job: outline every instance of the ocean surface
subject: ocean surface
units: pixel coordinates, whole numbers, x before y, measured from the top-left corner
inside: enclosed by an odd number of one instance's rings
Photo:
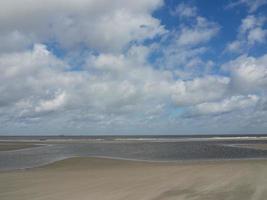
[[[258,144],[267,144],[267,140],[254,138],[252,139],[239,140],[238,138],[232,139],[221,138],[217,140],[210,140],[209,138],[201,137],[197,138],[191,137],[176,137],[172,136],[164,137],[121,137],[117,136],[109,137],[71,137],[60,136],[56,137],[0,137],[0,140],[10,140],[12,141],[27,140],[35,141],[42,144],[40,146],[31,148],[16,150],[4,151],[0,151],[0,171],[29,168],[45,165],[63,159],[74,157],[86,157],[90,156],[97,157],[103,157],[134,160],[157,161],[178,161],[201,160],[245,159],[267,159],[267,150],[248,148],[245,145]]]

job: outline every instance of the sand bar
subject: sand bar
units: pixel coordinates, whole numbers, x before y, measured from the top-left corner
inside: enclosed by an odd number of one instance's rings
[[[16,150],[28,148],[36,147],[40,145],[35,142],[11,142],[4,141],[0,142],[0,151],[5,151]]]

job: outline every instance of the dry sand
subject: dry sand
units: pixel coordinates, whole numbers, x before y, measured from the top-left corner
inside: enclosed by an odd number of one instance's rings
[[[24,170],[20,170],[9,172],[0,172],[0,199],[3,200],[186,200],[254,200],[266,200],[267,196],[267,161],[244,161],[208,162],[180,164],[176,163],[154,163],[130,161],[117,160],[97,158],[72,158],[39,168]]]

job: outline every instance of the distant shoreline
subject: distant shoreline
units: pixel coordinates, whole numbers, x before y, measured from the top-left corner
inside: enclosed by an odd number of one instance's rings
[[[167,142],[176,141],[204,141],[215,140],[213,141],[220,140],[267,140],[267,134],[253,135],[252,134],[248,135],[246,134],[242,135],[238,135],[233,135],[111,135],[113,136],[107,135],[98,135],[100,136],[94,135],[87,136],[81,135],[57,135],[53,136],[49,135],[35,136],[30,135],[20,136],[16,135],[10,136],[4,135],[0,136],[0,142],[17,140],[16,141],[44,141],[81,141],[85,140],[92,141],[149,141],[169,141]]]

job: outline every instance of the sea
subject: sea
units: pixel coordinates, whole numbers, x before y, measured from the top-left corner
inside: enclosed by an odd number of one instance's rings
[[[267,159],[267,139],[266,135],[227,135],[179,136],[101,136],[69,136],[62,135],[58,136],[0,136],[0,142],[18,142],[25,141],[34,143],[37,146],[18,150],[0,151],[0,171],[32,168],[45,165],[61,160],[74,157],[100,157],[117,159],[134,160],[154,162],[179,162],[211,160],[221,161],[228,160],[266,159]],[[266,145],[266,150],[262,149],[250,148],[259,144]]]

